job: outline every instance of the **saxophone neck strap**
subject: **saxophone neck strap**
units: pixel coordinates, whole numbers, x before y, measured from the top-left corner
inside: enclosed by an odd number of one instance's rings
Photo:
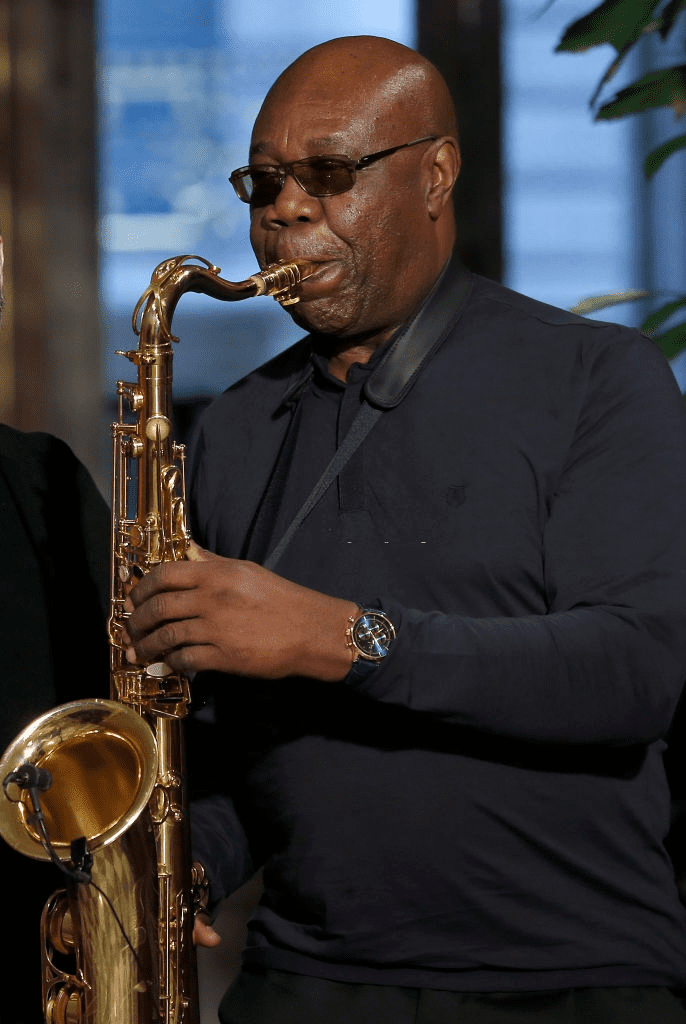
[[[471,273],[464,268],[455,253],[416,315],[408,325],[390,344],[387,351],[365,384],[363,393],[369,403],[384,410],[392,408],[405,399],[426,363],[430,360],[461,316],[472,290],[473,281]]]
[[[367,381],[363,390],[365,400],[344,439],[277,544],[263,563],[265,568],[273,571],[290,543],[296,531],[315,506],[368,434],[383,412],[399,404],[407,395],[422,368],[444,340],[447,332],[457,321],[461,315],[471,291],[472,277],[453,257],[417,315],[408,326],[389,346],[388,351]]]

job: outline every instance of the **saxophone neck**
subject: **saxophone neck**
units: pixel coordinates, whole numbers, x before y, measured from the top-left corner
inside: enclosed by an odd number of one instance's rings
[[[171,334],[171,324],[176,305],[185,292],[203,293],[222,301],[238,301],[260,295],[271,295],[285,307],[299,302],[299,283],[316,271],[317,265],[307,260],[297,259],[276,263],[240,282],[232,282],[220,277],[220,268],[201,257],[189,255],[181,255],[162,261],[153,272],[150,284],[139,300],[133,312],[132,322],[135,333],[140,336],[142,346],[179,340]],[[188,263],[195,259],[199,263]]]

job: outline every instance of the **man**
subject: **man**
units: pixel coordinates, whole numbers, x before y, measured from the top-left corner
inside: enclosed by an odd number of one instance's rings
[[[107,694],[108,652],[106,629],[108,569],[108,509],[89,474],[64,442],[46,433],[25,433],[0,423],[0,518],[3,540],[3,566],[0,581],[0,624],[3,667],[0,679],[0,754],[35,717],[68,700]],[[0,1002],[0,1024],[38,1024],[44,1020],[41,995],[41,910],[50,893],[63,886],[62,876],[50,865],[21,856],[0,839],[3,920],[9,925],[5,943],[4,969],[14,988]],[[2,310],[3,252],[0,237],[0,315]],[[73,650],[74,629],[79,631],[79,652]]]
[[[680,693],[686,662],[686,433],[682,402],[668,367],[654,345],[637,331],[582,320],[470,275],[450,259],[455,234],[450,195],[460,169],[455,118],[446,87],[433,66],[411,50],[381,38],[337,39],[308,51],[278,78],[256,117],[248,167],[231,175],[239,195],[250,203],[251,241],[261,265],[298,256],[318,264],[290,313],[310,335],[226,392],[202,417],[191,494],[196,537],[208,549],[204,561],[163,565],[133,590],[129,658],[147,663],[162,657],[182,671],[211,671],[220,746],[205,776],[223,795],[200,803],[196,816],[197,843],[219,897],[264,865],[264,895],[251,923],[242,974],[221,1003],[220,1020],[234,1024],[567,1022],[641,1024],[686,1021],[678,991],[686,981],[686,926],[663,841],[669,819],[661,743]],[[335,481],[298,512],[336,451]],[[209,930],[198,928],[199,942],[216,941]]]

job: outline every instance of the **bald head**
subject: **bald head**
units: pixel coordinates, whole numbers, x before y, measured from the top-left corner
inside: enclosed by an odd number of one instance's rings
[[[435,67],[416,52],[392,40],[367,36],[337,38],[308,50],[282,73],[268,93],[254,125],[250,154],[251,179],[261,183],[251,200],[251,242],[261,265],[300,256],[319,264],[320,270],[303,285],[300,303],[288,310],[297,322],[308,329],[349,342],[382,343],[419,308],[450,256],[456,232],[450,195],[459,171],[456,117],[447,86]]]
[[[373,127],[385,121],[390,132],[402,128],[414,136],[446,136],[457,140],[458,128],[454,103],[442,75],[432,63],[412,49],[390,39],[372,36],[352,36],[333,39],[318,45],[305,52],[280,75],[267,95],[265,105],[287,98],[293,104],[301,92],[316,89],[321,97],[330,99],[335,105],[344,97],[353,102]]]

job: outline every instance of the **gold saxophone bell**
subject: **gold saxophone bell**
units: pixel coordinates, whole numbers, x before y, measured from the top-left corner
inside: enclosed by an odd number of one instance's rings
[[[153,730],[136,711],[117,701],[91,699],[73,702],[53,709],[32,722],[11,744],[0,762],[0,782],[9,778],[27,763],[50,773],[53,783],[39,795],[47,832],[55,852],[60,859],[69,859],[72,840],[85,838],[91,854],[114,841],[131,826],[151,798],[156,778],[157,746]],[[31,821],[33,811],[27,790],[10,781],[5,788],[6,799],[0,801],[0,833],[15,850],[34,859],[49,860],[50,854],[41,841],[40,833]]]

